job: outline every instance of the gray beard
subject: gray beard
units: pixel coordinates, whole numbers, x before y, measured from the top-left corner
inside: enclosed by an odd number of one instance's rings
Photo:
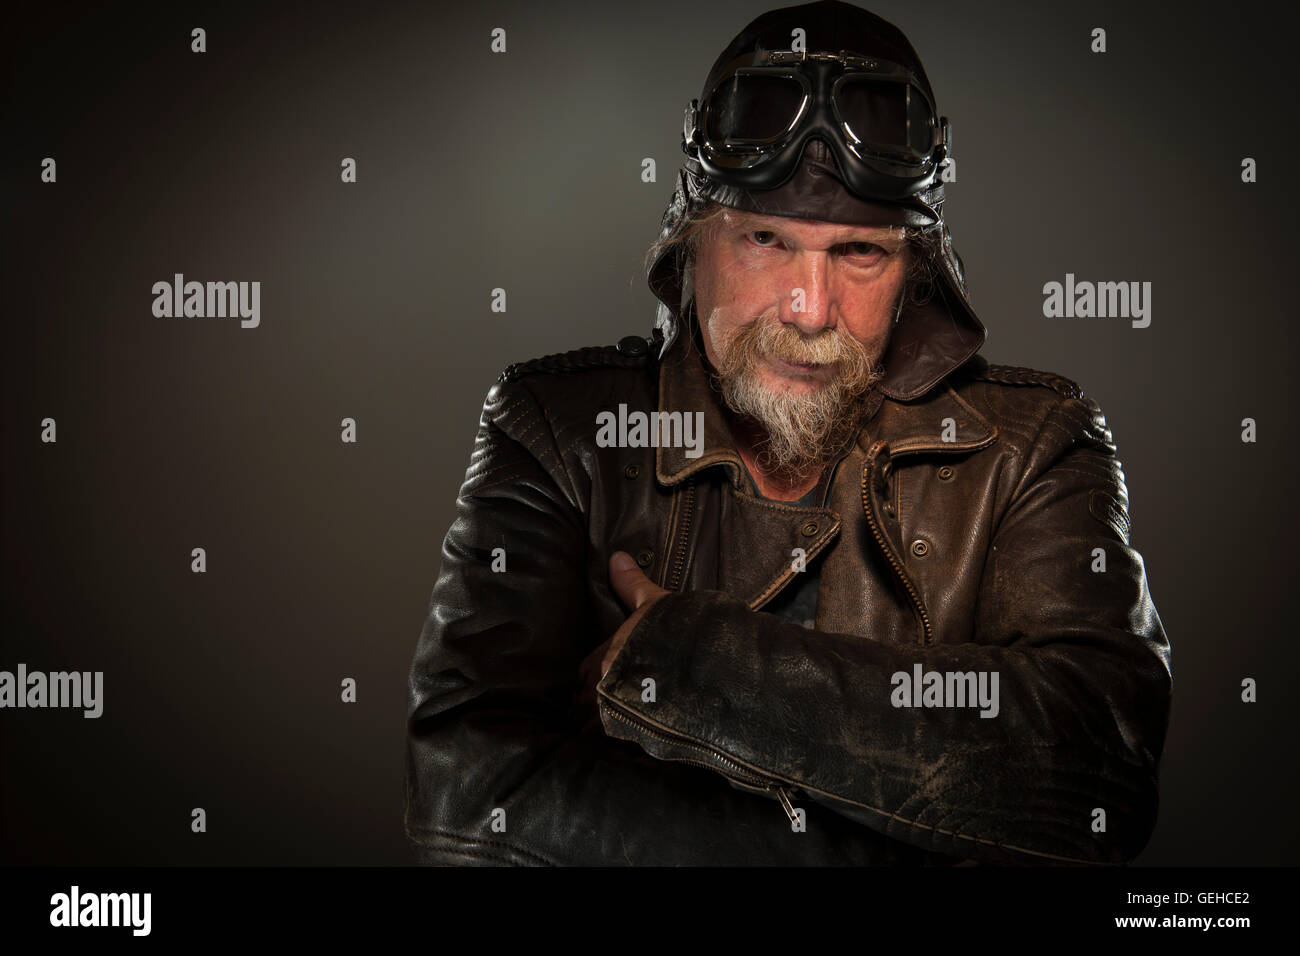
[[[865,345],[835,329],[809,337],[790,325],[760,319],[734,332],[727,341],[719,343],[719,365],[712,376],[727,407],[741,418],[758,425],[765,436],[756,446],[756,467],[766,476],[784,481],[798,481],[836,460],[843,448],[855,437],[874,398],[875,385],[883,378],[884,368],[872,361]],[[789,360],[823,364],[838,363],[833,378],[806,395],[771,389],[760,377],[758,366],[763,354]]]

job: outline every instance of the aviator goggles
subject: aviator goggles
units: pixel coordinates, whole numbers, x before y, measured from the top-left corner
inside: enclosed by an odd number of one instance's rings
[[[685,110],[682,147],[714,180],[745,189],[776,189],[792,175],[809,138],[818,137],[828,145],[853,193],[866,199],[903,200],[931,187],[951,150],[951,132],[947,118],[938,116],[934,103],[911,70],[890,61],[847,53],[763,51],[746,54],[728,63],[701,101],[693,99]]]

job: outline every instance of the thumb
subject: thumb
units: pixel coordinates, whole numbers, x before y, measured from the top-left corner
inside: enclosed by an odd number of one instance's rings
[[[636,610],[658,589],[640,569],[634,559],[626,552],[620,550],[612,553],[609,564],[610,585],[622,602],[631,610]]]

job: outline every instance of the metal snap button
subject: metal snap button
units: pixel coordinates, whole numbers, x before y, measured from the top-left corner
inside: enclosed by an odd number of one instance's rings
[[[955,473],[953,468],[945,465],[940,468],[938,472],[938,476],[940,480],[947,481],[952,479]]]
[[[640,465],[633,463],[626,466],[625,471],[625,476],[629,479],[633,479],[637,477],[640,471]]]
[[[911,550],[913,554],[919,557],[924,557],[929,553],[930,547],[929,543],[923,539],[918,538],[914,540],[911,546]]]
[[[810,537],[816,535],[820,525],[814,521],[809,521],[804,523],[801,530],[804,535]]]
[[[653,560],[653,553],[649,550],[640,550],[636,556],[636,560],[638,565],[643,568],[649,566]]]
[[[648,349],[646,340],[640,336],[630,335],[620,339],[617,345],[619,351],[632,356],[637,356],[644,355]]]
[[[894,512],[894,508],[891,502],[886,502],[884,506],[884,510],[887,515],[893,516]]]

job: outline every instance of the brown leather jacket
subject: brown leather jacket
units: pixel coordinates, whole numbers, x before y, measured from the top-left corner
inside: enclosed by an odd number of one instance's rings
[[[757,498],[688,335],[660,357],[657,338],[627,337],[616,347],[582,349],[509,367],[489,393],[412,668],[406,828],[422,862],[544,864],[922,864],[1128,861],[1146,845],[1157,813],[1157,769],[1170,706],[1169,646],[1147,587],[1143,559],[1129,544],[1128,492],[1099,406],[1067,378],[970,358],[913,402],[881,396],[856,443],[821,479],[814,508]],[[653,604],[598,687],[598,707],[579,700],[578,664],[629,616],[607,583],[608,556],[621,548],[670,593]],[[680,447],[596,447],[595,415],[622,404],[633,410],[704,411],[706,440],[699,458]],[[894,675],[915,673],[997,673],[999,707],[991,718],[968,706],[899,706]],[[822,562],[814,630],[762,610],[794,577],[795,548]]]

